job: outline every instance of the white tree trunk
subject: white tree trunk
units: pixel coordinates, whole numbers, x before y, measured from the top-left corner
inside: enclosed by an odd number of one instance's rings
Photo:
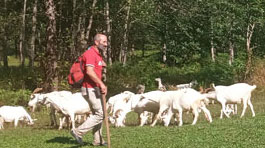
[[[229,65],[233,65],[232,64],[234,60],[234,46],[232,42],[230,40],[229,45],[229,54],[230,52],[229,57]]]
[[[247,33],[246,37],[247,35],[246,47],[248,56],[246,66],[245,77],[243,78],[247,79],[248,75],[249,76],[252,64],[252,60],[253,48],[255,47],[251,47],[251,41],[253,33],[254,33],[255,23],[250,23],[247,28]]]
[[[87,42],[89,41],[90,33],[93,21],[95,7],[96,7],[97,0],[93,0],[92,8],[92,12],[90,16],[89,21],[86,32],[86,34],[85,38]]]
[[[131,0],[128,0],[127,12],[125,20],[124,29],[123,44],[123,49],[122,47],[123,53],[123,58],[122,56],[123,62],[122,60],[123,65],[125,65],[127,61],[128,45],[128,38],[129,26],[130,10],[131,4]]]
[[[109,11],[109,0],[106,0],[105,3],[105,8],[106,24],[107,28],[106,32],[108,39],[107,55],[107,58],[106,58],[109,65],[112,65],[112,60],[111,56],[112,52],[111,45],[111,23]]]
[[[19,47],[20,57],[20,62],[22,66],[23,67],[24,67],[25,61],[24,52],[24,48],[25,44],[24,46],[25,40],[25,22],[26,12],[27,0],[24,0],[24,5],[22,18],[22,22],[20,36],[20,43]]]
[[[36,46],[35,42],[36,40],[36,32],[37,16],[37,8],[38,0],[35,0],[33,8],[32,24],[32,32],[31,43],[30,58],[29,66],[32,67],[34,67],[34,63],[35,53]]]

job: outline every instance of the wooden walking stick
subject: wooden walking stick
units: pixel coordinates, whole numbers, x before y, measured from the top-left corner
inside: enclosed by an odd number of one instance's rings
[[[102,94],[103,108],[103,109],[105,116],[104,121],[105,119],[106,128],[107,132],[107,136],[108,148],[111,148],[110,133],[108,119],[108,113],[106,107],[106,98],[105,94]]]

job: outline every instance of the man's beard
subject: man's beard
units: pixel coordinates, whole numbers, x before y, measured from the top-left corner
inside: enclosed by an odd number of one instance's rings
[[[98,49],[103,50],[107,49],[106,48],[104,45],[100,44],[98,45]]]

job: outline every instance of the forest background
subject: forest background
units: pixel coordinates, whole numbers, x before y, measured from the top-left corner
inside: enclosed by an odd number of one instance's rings
[[[146,86],[146,91],[157,89],[157,82],[153,79],[160,77],[166,86],[170,86],[190,82],[195,80],[200,84],[197,86],[209,87],[210,82],[219,85],[228,85],[239,82],[244,82],[257,85],[259,90],[264,91],[265,77],[264,59],[265,53],[265,19],[264,15],[265,5],[264,0],[221,0],[217,1],[201,0],[184,1],[180,0],[169,0],[165,1],[153,0],[75,0],[68,1],[58,0],[23,0],[2,0],[0,14],[0,105],[26,105],[30,95],[35,88],[42,87],[47,92],[55,90],[74,90],[67,84],[67,77],[71,65],[78,55],[82,54],[93,42],[93,36],[97,33],[105,33],[108,37],[109,45],[106,51],[102,53],[109,66],[104,71],[104,79],[109,89],[109,96],[127,90],[135,91],[137,85],[142,84]]]

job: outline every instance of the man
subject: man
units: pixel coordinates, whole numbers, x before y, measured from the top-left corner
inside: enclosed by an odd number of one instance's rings
[[[89,48],[83,55],[83,61],[85,65],[85,69],[86,73],[84,80],[82,84],[81,92],[84,97],[88,102],[92,111],[92,115],[89,116],[84,123],[77,128],[76,129],[72,129],[71,134],[77,141],[79,144],[83,145],[82,136],[88,132],[88,131],[92,130],[94,136],[94,140],[92,144],[95,146],[104,146],[108,144],[103,140],[102,133],[102,123],[104,119],[103,110],[102,100],[101,94],[106,95],[107,93],[107,88],[101,79],[102,77],[102,70],[104,66],[106,66],[105,62],[104,62],[100,53],[99,50],[104,50],[107,46],[107,38],[105,35],[101,34],[97,34],[94,38],[94,45]]]

